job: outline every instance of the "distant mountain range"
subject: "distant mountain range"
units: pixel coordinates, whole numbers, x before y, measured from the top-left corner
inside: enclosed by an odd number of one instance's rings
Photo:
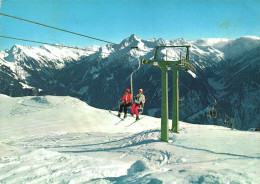
[[[101,47],[97,46],[76,49],[59,46],[52,46],[44,45],[40,47],[34,47],[15,45],[10,50],[0,51],[0,93],[12,96],[43,95],[67,95],[79,98],[92,106],[105,109],[111,109],[117,105],[117,100],[123,95],[125,88],[130,88],[130,75],[138,66],[138,61],[142,59],[154,59],[154,46],[171,45],[190,45],[190,61],[197,69],[196,75],[181,70],[179,75],[180,83],[180,97],[185,100],[180,104],[180,120],[193,123],[222,125],[226,115],[227,120],[232,116],[237,122],[236,128],[243,130],[254,127],[260,127],[260,102],[259,98],[260,72],[260,37],[248,36],[232,39],[217,39],[213,38],[193,40],[178,39],[174,40],[153,39],[143,40],[132,34],[118,45],[109,44]],[[134,96],[139,88],[144,89],[144,94],[148,99],[145,105],[144,113],[156,117],[160,117],[161,83],[161,73],[158,68],[148,65],[144,65],[133,75]],[[185,51],[181,49],[172,49],[168,48],[159,50],[159,59],[178,60],[181,52],[185,56]],[[169,112],[171,118],[172,82],[172,74],[169,70]],[[208,118],[207,115],[212,108],[217,109],[219,118],[214,119]],[[137,47],[141,49],[132,49],[128,47]]]

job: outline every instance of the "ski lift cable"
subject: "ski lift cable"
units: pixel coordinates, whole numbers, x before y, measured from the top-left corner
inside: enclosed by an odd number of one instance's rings
[[[31,40],[19,38],[17,38],[6,36],[0,35],[0,38],[2,38],[16,40],[27,42],[37,43],[49,45],[57,47],[61,47],[74,49],[88,51],[86,52],[91,52],[95,53],[99,51],[87,50],[84,48],[75,47],[71,46],[61,45],[63,44],[57,44],[44,42]],[[107,52],[102,52],[102,53],[107,54],[112,54]],[[115,55],[119,55],[121,54],[117,54],[113,53]]]
[[[56,46],[70,48],[82,50],[86,50],[87,49],[76,47],[63,45],[50,43],[38,41],[29,40],[20,38],[9,37],[7,36],[0,35],[0,37],[10,39],[22,41],[36,43],[44,44],[54,46]],[[90,51],[93,52],[97,52],[95,51]]]
[[[77,33],[70,31],[66,31],[68,30],[58,28],[53,26],[51,26],[44,24],[29,20],[17,17],[10,15],[4,14],[0,12],[0,15],[6,16],[7,17],[16,19],[27,22],[39,25],[44,27],[48,27],[49,28],[54,29],[65,32],[72,34],[75,34],[76,35],[85,37],[99,41],[106,42],[106,43],[117,44],[115,43],[104,40],[89,36]]]
[[[0,35],[1,38],[5,38],[10,39],[22,41],[36,43],[45,44],[53,46],[57,46],[69,48],[84,50],[87,50],[85,49],[76,47],[61,45],[59,45],[51,43],[44,42],[38,41],[29,40],[20,38],[9,37],[7,36],[2,36]],[[131,91],[133,94],[133,85],[132,78],[133,74],[139,70],[140,68],[141,63],[140,58],[138,58],[138,62],[139,64],[137,69],[131,73]],[[98,51],[91,51],[91,50],[88,52],[92,52],[96,53]],[[103,53],[107,54],[106,53],[107,52],[103,52]],[[115,55],[119,55],[121,54],[117,54]],[[108,54],[109,54],[111,53],[107,53]],[[121,52],[123,52],[122,50]]]
[[[180,78],[179,81],[181,84],[182,85],[189,91],[191,91],[191,89],[190,89],[182,82],[181,82]],[[172,76],[173,77],[172,73],[168,73]],[[163,54],[161,54],[165,56],[167,55]],[[208,107],[210,104],[207,104]],[[216,100],[215,101],[216,103]]]
[[[212,93],[209,88],[208,88],[206,84],[202,79],[199,74],[196,74],[200,77],[197,77],[201,79],[199,80],[201,80],[208,91],[211,97],[214,101],[214,105],[217,105],[225,116],[228,116],[226,114],[221,107],[217,101],[216,98],[215,99]],[[210,105],[209,103],[208,106]]]
[[[54,44],[45,42],[29,40],[25,39],[11,37],[5,36],[1,36],[0,34],[0,37],[5,38],[17,40],[29,42],[45,44],[55,46],[59,46],[64,47],[77,49],[84,50],[86,49],[76,47],[61,45]],[[220,107],[220,109],[224,112],[220,106],[218,104],[216,100],[209,89],[206,85],[204,81],[201,79],[206,88],[209,92],[211,96],[214,100],[216,104]],[[140,69],[140,60],[138,57],[139,64],[138,68],[134,71],[131,74],[131,88],[132,94],[133,92],[132,75],[137,71]],[[13,18],[15,17],[11,16],[0,13],[0,15],[3,15],[8,16]],[[137,47],[131,47],[131,49],[133,48],[141,50]],[[27,21],[27,20],[19,18],[18,19],[22,20]],[[187,88],[183,83],[184,87],[185,87],[189,90],[191,89]],[[29,22],[35,23],[37,22],[30,21]],[[55,27],[48,26],[47,27],[53,28]],[[92,52],[97,52],[95,51],[89,51]],[[42,24],[38,23],[36,23],[40,25]],[[81,34],[76,34],[79,35],[81,36]],[[100,39],[97,40],[101,41]],[[70,31],[65,31],[68,32]],[[224,114],[226,115],[225,112]],[[17,18],[16,16],[15,18]],[[87,35],[86,37],[88,37]],[[112,43],[111,41],[110,43]],[[114,42],[113,44],[115,44]],[[147,50],[146,52],[148,52]]]
[[[182,85],[189,91],[193,91],[189,88],[179,79],[179,81],[181,84]],[[206,105],[209,106],[211,104],[209,103]],[[173,76],[170,72],[169,74],[173,77]]]
[[[208,91],[211,97],[214,101],[215,105],[218,105],[221,110],[223,113],[224,114],[226,115],[220,106],[217,102],[217,101],[213,94],[209,89],[205,83],[199,75],[200,74],[197,74],[202,82],[203,82],[204,85]],[[183,87],[185,87],[190,91],[186,86]],[[180,82],[182,83],[181,80]]]
[[[199,74],[198,75],[200,79],[201,80],[208,91],[210,95],[214,101],[215,105],[217,105],[225,116],[227,116],[227,115],[221,107],[217,101],[216,98],[214,98],[213,94],[207,86],[206,84],[202,79]]]
[[[31,23],[41,26],[57,30],[65,32],[79,36],[85,37],[88,38],[99,41],[107,43],[117,45],[121,45],[113,42],[112,42],[101,39],[86,35],[74,32],[59,28],[52,26],[51,26],[37,22],[25,19],[10,15],[5,14],[0,12],[0,15],[15,19]],[[137,47],[134,48],[136,48],[144,52],[149,52],[151,51],[146,51],[141,49]],[[126,47],[124,48],[128,48],[132,49],[133,47]]]
[[[205,83],[204,80],[202,80],[199,76],[200,80],[201,80],[208,91],[210,95],[214,101],[216,104],[217,102],[213,95]]]
[[[203,82],[204,85],[208,91],[211,97],[214,101],[215,105],[217,105],[225,116],[228,116],[226,114],[221,107],[217,102],[216,98],[214,97],[212,93],[207,86],[200,76],[197,74],[202,82]],[[189,90],[187,91],[191,91],[191,89],[190,89],[183,83],[179,80],[182,85],[187,89]],[[169,74],[173,77],[173,76],[170,72]],[[163,54],[163,55],[167,56],[164,54]],[[208,106],[210,105],[209,103]]]
[[[182,85],[187,89],[189,90],[187,91],[191,91],[191,89],[190,89],[182,82],[181,82],[180,78],[179,81],[181,84]],[[172,75],[172,74],[171,73],[171,75]]]
[[[213,94],[210,90],[209,87],[208,88],[206,84],[200,75],[198,74],[196,74],[200,77],[197,77],[201,80],[208,91],[210,95],[214,101],[215,105],[217,105],[219,107],[223,114],[225,114],[225,116],[227,116],[217,101]],[[203,71],[199,66],[198,68]]]
[[[10,39],[22,41],[35,43],[48,44],[46,45],[59,46],[69,48],[77,49],[86,50],[82,48],[73,47],[71,46],[59,45],[50,43],[38,41],[29,40],[25,39],[17,38],[5,36],[1,36],[0,34],[0,37]],[[134,73],[140,69],[141,62],[139,58],[138,59],[139,64],[137,69],[131,73],[131,91],[133,94],[133,86],[132,77]],[[94,53],[98,51],[91,51],[89,52],[94,52]],[[106,53],[109,54],[111,53]],[[115,54],[118,55],[120,54]],[[133,101],[133,96],[132,99]],[[105,53],[104,51],[103,53]]]
[[[88,38],[99,41],[104,42],[111,44],[120,45],[120,44],[115,43],[101,39],[90,36],[85,35],[74,32],[59,28],[52,26],[51,26],[44,24],[29,20],[17,17],[10,15],[4,14],[0,12],[0,15],[6,16],[7,17],[12,18],[23,21],[39,25],[45,27],[46,27],[57,30],[65,32],[76,35]],[[32,42],[37,43],[41,43],[46,44],[53,45],[55,44],[44,43],[46,42],[31,41],[23,39],[18,39],[20,40]],[[207,87],[202,79],[201,79],[203,82],[205,86],[210,93],[210,94],[216,103],[216,100]],[[131,76],[132,78],[132,74],[139,70],[140,66],[140,60],[138,57],[139,62],[139,66],[137,70],[132,73]],[[135,48],[145,52],[149,52],[151,51],[146,51],[141,49],[137,47],[135,47]],[[125,47],[128,48],[133,49],[133,47]],[[67,46],[67,47],[72,48],[74,47],[71,47]],[[132,80],[131,82],[131,87],[132,85]],[[9,38],[11,39],[10,36]],[[3,35],[2,37],[4,37]]]

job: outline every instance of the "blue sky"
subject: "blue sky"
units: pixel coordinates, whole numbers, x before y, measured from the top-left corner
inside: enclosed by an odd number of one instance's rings
[[[235,38],[247,35],[260,36],[260,0],[158,0],[1,0],[1,5],[0,12],[68,30],[113,42],[119,43],[125,38],[133,34],[143,39],[162,38],[166,40],[170,39],[183,38],[190,40],[201,38]],[[105,45],[106,43],[93,40],[39,26],[2,16],[0,16],[0,35],[52,43],[56,43],[73,46],[78,46]],[[40,45],[31,43],[0,38],[0,50],[10,48],[13,44],[32,45]]]

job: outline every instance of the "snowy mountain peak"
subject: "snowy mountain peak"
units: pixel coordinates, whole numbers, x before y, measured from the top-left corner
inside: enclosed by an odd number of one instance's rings
[[[17,54],[18,54],[22,51],[23,47],[23,46],[15,44],[11,49],[9,49],[8,53]]]
[[[133,34],[128,38],[131,40],[140,40],[140,39],[137,35]]]
[[[5,61],[10,62],[14,62],[20,57],[18,56],[22,56],[24,55],[23,50],[23,46],[15,44],[11,49],[5,51],[7,52],[3,53],[2,57]]]
[[[165,39],[159,38],[158,41],[159,44],[164,44],[165,43],[164,40]]]
[[[124,46],[127,47],[134,47],[138,46],[138,43],[142,42],[142,40],[134,34],[131,35],[131,36],[123,40],[123,41],[119,44]]]

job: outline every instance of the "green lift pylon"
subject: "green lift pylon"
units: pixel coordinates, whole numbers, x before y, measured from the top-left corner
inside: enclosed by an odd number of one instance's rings
[[[178,80],[179,70],[183,69],[186,70],[192,70],[193,72],[197,72],[194,66],[189,62],[189,47],[191,46],[185,45],[183,46],[156,46],[155,48],[155,52],[154,61],[150,60],[142,59],[142,63],[145,64],[150,64],[156,66],[161,69],[161,89],[162,93],[161,108],[161,140],[167,142],[169,141],[168,120],[168,69],[171,69],[173,72],[173,103],[172,124],[172,131],[178,133],[179,111],[178,102],[179,104],[179,97]],[[186,49],[186,58],[184,59],[180,58],[179,60],[173,61],[162,61],[164,60],[159,61],[158,58],[158,49],[164,47],[185,47]]]

